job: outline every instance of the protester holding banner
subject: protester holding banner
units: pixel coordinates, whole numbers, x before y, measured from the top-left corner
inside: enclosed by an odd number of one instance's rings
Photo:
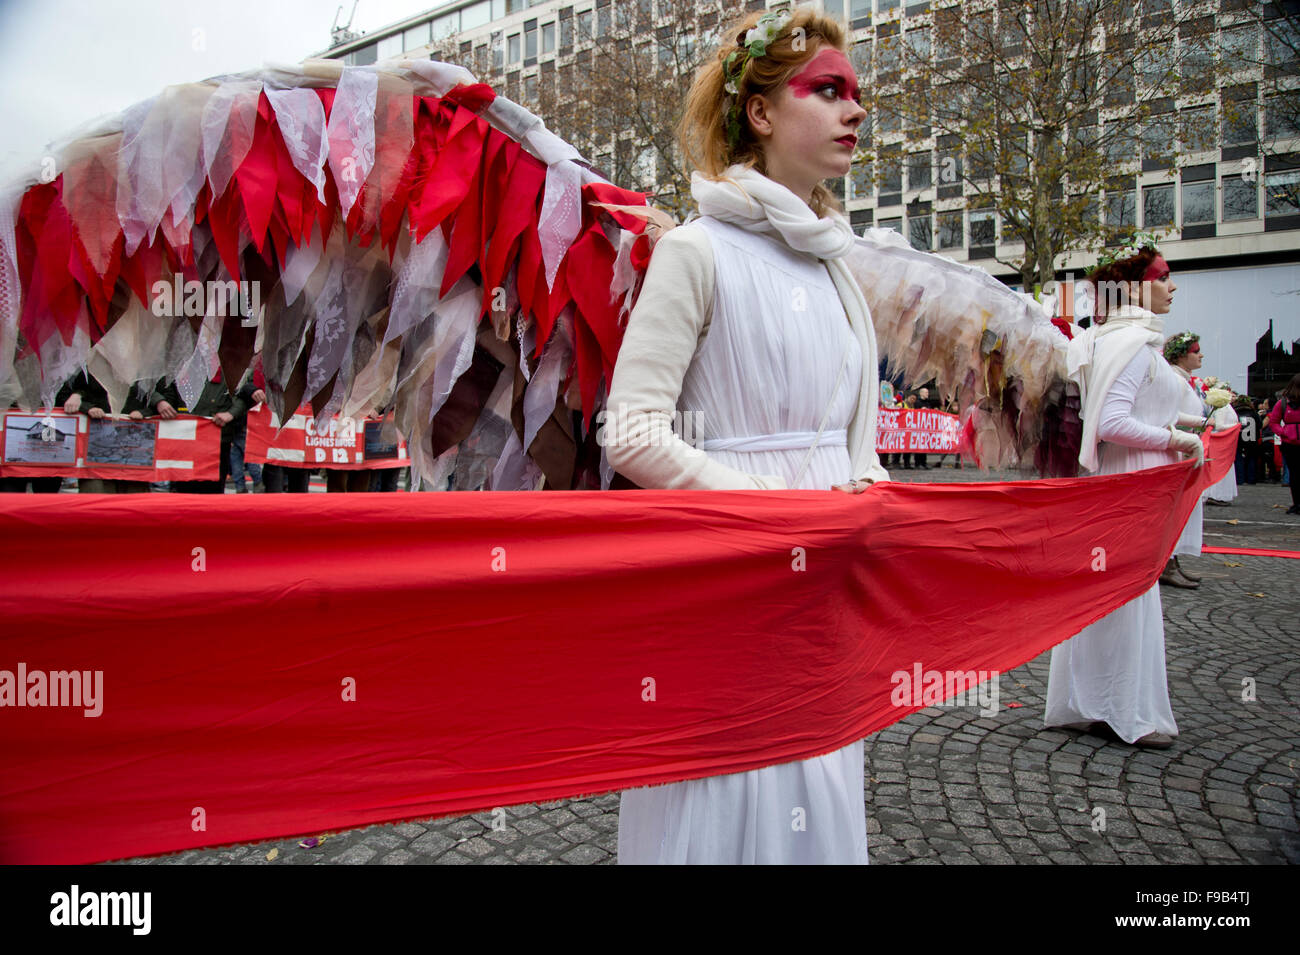
[[[106,389],[92,376],[83,370],[65,387],[66,397],[63,402],[63,409],[67,414],[85,413],[92,421],[101,422],[111,414],[111,406]],[[148,481],[135,481],[124,479],[79,477],[78,482],[78,493],[149,493],[151,489]],[[146,399],[142,398],[135,387],[129,389],[122,411],[129,419],[142,420],[149,409]]]
[[[1199,437],[1177,428],[1201,423],[1201,418],[1179,412],[1187,385],[1161,356],[1164,318],[1176,287],[1152,237],[1139,234],[1126,248],[1104,256],[1088,278],[1097,291],[1096,323],[1071,340],[1068,352],[1069,374],[1079,387],[1084,435],[1078,458],[1083,468],[1099,474],[1114,474],[1176,463],[1181,452],[1203,461],[1203,446]],[[1168,748],[1178,732],[1168,696],[1161,600],[1158,584],[1052,650],[1045,718],[1046,726],[1067,726],[1118,738],[1141,747]]]
[[[857,494],[887,476],[875,454],[878,360],[869,310],[843,260],[855,238],[822,180],[847,173],[865,112],[857,102],[857,83],[838,22],[806,7],[790,12],[753,13],[727,33],[719,55],[696,74],[682,125],[683,148],[696,168],[691,188],[702,216],[665,234],[656,247],[617,359],[608,406],[630,410],[630,432],[605,450],[615,469],[645,489],[833,488]],[[623,863],[866,863],[867,858],[861,741],[824,756],[747,772],[623,792],[620,812],[619,859]],[[701,439],[693,449],[666,426],[680,410],[699,416]],[[794,807],[806,811],[807,831],[790,825]]]
[[[225,385],[222,372],[218,370],[211,380],[207,382],[191,408],[186,408],[175,382],[161,383],[150,398],[150,404],[163,419],[173,419],[181,409],[192,415],[209,418],[221,427],[220,475],[217,481],[197,481],[171,480],[171,491],[177,493],[202,493],[219,494],[224,493],[226,479],[230,473],[230,453],[234,432],[233,423],[245,417],[254,389],[251,382],[233,396]]]

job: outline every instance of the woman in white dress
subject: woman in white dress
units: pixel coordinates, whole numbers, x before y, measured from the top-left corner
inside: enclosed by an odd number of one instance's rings
[[[1187,386],[1162,357],[1163,315],[1168,312],[1176,286],[1152,239],[1143,237],[1103,262],[1088,278],[1098,290],[1098,322],[1071,341],[1068,356],[1070,374],[1080,387],[1084,433],[1079,460],[1084,469],[1099,474],[1123,473],[1177,462],[1180,452],[1202,458],[1202,441],[1177,427],[1190,421],[1178,411]],[[1052,650],[1045,717],[1046,726],[1067,726],[1115,736],[1130,744],[1167,749],[1178,732],[1168,696],[1162,611],[1158,583],[1152,588]]]
[[[1179,408],[1180,413],[1204,419],[1208,411],[1199,391],[1191,379],[1192,373],[1201,367],[1203,359],[1198,336],[1190,332],[1183,332],[1169,338],[1164,345],[1163,353],[1172,368],[1186,383]],[[1182,568],[1179,556],[1200,556],[1203,543],[1203,497],[1197,503],[1189,518],[1160,579],[1160,583],[1187,589],[1199,588],[1200,577]]]
[[[666,234],[657,245],[617,360],[608,407],[629,422],[627,432],[605,446],[611,465],[644,488],[738,489],[817,488],[859,493],[886,476],[875,453],[878,372],[875,341],[866,302],[841,259],[853,245],[853,233],[822,181],[848,173],[864,111],[838,23],[803,7],[789,13],[753,14],[727,34],[718,58],[696,76],[681,129],[683,145],[694,166],[693,191],[701,217]],[[619,859],[623,863],[866,863],[863,743],[858,742],[821,757],[747,772],[626,791],[620,806]],[[697,447],[659,437],[678,410],[696,418]]]

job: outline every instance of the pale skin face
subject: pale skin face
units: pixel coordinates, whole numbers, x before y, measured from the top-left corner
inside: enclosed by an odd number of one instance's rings
[[[794,76],[771,97],[760,95],[752,97],[745,106],[749,122],[763,150],[767,176],[785,186],[806,202],[810,200],[814,188],[825,179],[842,177],[849,172],[857,142],[857,130],[867,114],[858,101],[859,93],[857,79],[851,64],[843,52],[823,45]]]
[[[1162,276],[1132,284],[1139,288],[1136,298],[1141,307],[1157,315],[1169,313],[1172,304],[1173,294],[1177,288],[1170,274],[1166,269]]]
[[[1197,350],[1190,350],[1178,359],[1176,363],[1178,366],[1189,372],[1193,372],[1201,368],[1203,361],[1203,355],[1199,348],[1199,343],[1193,343],[1192,348]]]

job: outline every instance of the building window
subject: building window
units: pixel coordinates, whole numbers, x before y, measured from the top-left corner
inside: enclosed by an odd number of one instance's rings
[[[872,13],[872,0],[851,0],[851,16],[854,21],[864,17],[870,17]]]
[[[1182,222],[1184,226],[1215,223],[1215,185],[1213,181],[1182,184]]]
[[[1256,181],[1247,181],[1237,176],[1222,178],[1222,187],[1223,221],[1254,219],[1259,217],[1258,206],[1257,185]]]
[[[903,234],[902,218],[894,217],[896,218],[881,219],[878,224],[879,228],[892,230],[901,235]]]
[[[1106,123],[1106,131],[1107,139],[1105,145],[1106,162],[1112,166],[1119,166],[1137,159],[1137,141],[1124,123]]]
[[[531,59],[535,59],[538,51],[538,32],[535,27],[526,31],[524,35],[524,57]]]
[[[908,240],[913,248],[922,251],[930,251],[933,247],[933,233],[932,216],[927,213],[908,216]]]
[[[513,34],[508,39],[508,62],[512,64],[516,64],[520,62],[522,49],[521,42],[521,38],[519,34]]]
[[[483,1],[464,8],[460,11],[461,19],[461,29],[466,32],[487,25],[492,19],[490,0],[481,0]]]
[[[932,185],[931,155],[929,151],[908,154],[908,189],[913,190],[923,189]]]
[[[1173,185],[1143,187],[1143,210],[1144,228],[1149,229],[1164,226],[1172,226],[1175,220],[1175,197]]]
[[[567,17],[559,21],[560,33],[560,44],[561,48],[567,50],[572,48],[573,44],[573,17]]]
[[[380,39],[377,44],[377,59],[383,60],[398,56],[403,52],[403,34],[399,33]]]
[[[431,39],[430,24],[426,22],[406,30],[403,34],[403,47],[404,51],[414,50],[429,44]]]
[[[1172,114],[1159,114],[1150,117],[1142,128],[1141,135],[1143,159],[1154,162],[1168,162],[1172,158],[1175,135]]]
[[[974,247],[993,247],[996,243],[996,225],[995,212],[991,210],[969,212],[970,228],[970,244]]]
[[[1300,214],[1300,169],[1282,172],[1268,173],[1265,177],[1264,187],[1266,200],[1265,213],[1267,219],[1282,216],[1292,216]]]
[[[579,40],[586,40],[592,37],[593,14],[591,10],[587,10],[578,13],[578,36]]]
[[[555,49],[556,29],[554,23],[549,23],[542,26],[541,32],[542,44],[542,54],[548,54],[553,53]]]
[[[1187,109],[1180,112],[1181,137],[1183,149],[1189,153],[1207,152],[1216,149],[1216,127],[1214,106],[1208,106],[1191,109]]]
[[[1135,190],[1109,191],[1106,197],[1106,225],[1113,229],[1132,228],[1136,226],[1136,195]]]
[[[523,94],[524,102],[529,103],[535,102],[537,98],[537,94],[538,80],[536,74],[525,77],[523,85]]]
[[[963,247],[965,243],[964,228],[964,216],[961,211],[938,213],[939,249],[951,249]]]
[[[881,156],[882,165],[880,189],[882,193],[898,193],[902,191],[902,164],[900,158],[895,151]]]
[[[432,40],[439,41],[447,38],[460,31],[460,13],[458,11],[435,18],[430,24]]]
[[[868,199],[872,196],[873,190],[872,178],[873,174],[873,164],[869,162],[856,162],[851,168],[852,196],[856,199]]]
[[[377,60],[377,44],[370,44],[348,54],[345,63],[355,66],[361,66],[374,64]]]
[[[1224,101],[1223,142],[1224,147],[1252,145],[1258,141],[1258,119],[1256,102],[1252,99]]]
[[[1290,91],[1269,97],[1266,101],[1265,114],[1266,135],[1269,140],[1300,138],[1300,92]]]

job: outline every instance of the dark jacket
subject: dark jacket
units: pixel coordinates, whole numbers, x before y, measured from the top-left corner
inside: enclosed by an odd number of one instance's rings
[[[245,420],[254,389],[251,382],[232,396],[223,381],[207,382],[192,407],[186,407],[173,380],[156,388],[149,400],[151,414],[155,414],[159,402],[166,401],[172,405],[178,413],[207,417],[212,417],[221,412],[231,413],[234,420],[223,428],[223,439],[235,423]]]

